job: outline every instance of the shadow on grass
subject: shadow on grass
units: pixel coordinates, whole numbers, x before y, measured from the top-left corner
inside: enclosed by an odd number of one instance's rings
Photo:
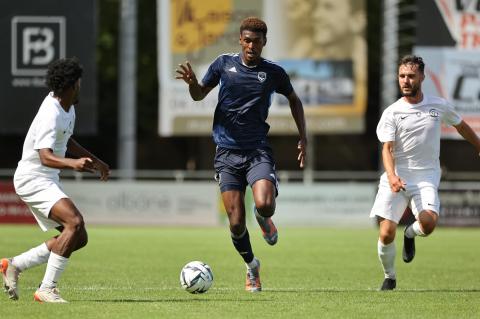
[[[188,298],[184,299],[177,299],[161,298],[159,299],[95,299],[87,300],[89,299],[75,300],[71,299],[68,301],[83,302],[88,302],[111,303],[185,303],[198,302],[202,303],[209,302],[234,302],[238,303],[247,302],[249,303],[254,302],[271,302],[275,299],[242,299],[244,300],[231,298],[216,299],[218,298],[212,299],[192,299]]]
[[[328,293],[361,293],[370,292],[382,294],[400,294],[423,293],[480,293],[480,289],[401,289],[397,289],[393,291],[381,291],[374,289],[295,289],[269,289],[263,292],[261,298],[258,294],[253,298],[244,299],[232,298],[190,298],[178,299],[170,298],[148,299],[127,299],[123,298],[115,299],[84,299],[76,300],[70,299],[70,301],[81,302],[115,303],[189,303],[196,302],[200,303],[217,302],[233,302],[240,303],[244,302],[248,303],[255,302],[271,302],[277,300],[270,298],[262,298],[271,293],[313,293],[317,294]]]
[[[425,293],[436,292],[459,293],[480,293],[480,288],[464,289],[396,289],[392,291],[381,291],[378,289],[332,289],[324,289],[320,288],[316,289],[314,288],[310,289],[306,289],[298,288],[299,289],[292,288],[287,289],[271,289],[265,290],[265,292],[284,293],[300,293],[304,292],[309,293],[340,293],[363,292],[368,292],[391,293]]]

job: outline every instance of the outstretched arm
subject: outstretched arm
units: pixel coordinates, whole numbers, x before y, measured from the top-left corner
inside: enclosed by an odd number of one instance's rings
[[[301,101],[293,90],[287,98],[288,99],[292,115],[294,119],[299,133],[300,139],[298,143],[297,147],[299,151],[298,159],[300,167],[303,168],[305,164],[306,156],[306,146],[307,142],[306,131],[306,126],[304,114],[303,106]]]
[[[176,79],[181,79],[185,81],[189,86],[189,92],[193,100],[198,101],[203,100],[208,93],[213,89],[199,84],[199,83],[194,72],[193,71],[191,66],[188,61],[184,64],[179,64],[179,69],[176,69],[176,71],[179,75],[176,76]]]
[[[478,152],[480,156],[480,140],[476,133],[473,130],[466,122],[462,120],[459,125],[454,125],[455,128],[461,136],[475,147],[477,152]]]
[[[76,141],[72,138],[70,138],[67,147],[67,152],[75,157],[79,157],[80,159],[84,158],[88,160],[93,170],[89,170],[89,172],[95,172],[95,170],[100,171],[100,179],[106,181],[110,174],[110,170],[109,165],[104,162],[90,152],[84,148]]]

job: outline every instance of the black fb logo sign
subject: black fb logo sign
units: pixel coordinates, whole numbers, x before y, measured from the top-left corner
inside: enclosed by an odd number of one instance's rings
[[[54,60],[65,57],[66,45],[66,24],[65,17],[41,16],[14,16],[11,21],[12,35],[12,56],[12,76],[44,76],[48,66]]]

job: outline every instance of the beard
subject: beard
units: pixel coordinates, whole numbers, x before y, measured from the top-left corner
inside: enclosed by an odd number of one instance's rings
[[[419,88],[417,87],[411,87],[410,90],[410,92],[405,92],[403,88],[401,91],[402,96],[407,97],[411,97],[416,96],[419,90]]]

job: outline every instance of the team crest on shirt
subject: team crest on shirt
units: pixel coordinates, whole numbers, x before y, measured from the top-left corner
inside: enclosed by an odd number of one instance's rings
[[[267,76],[268,75],[264,72],[258,72],[257,76],[260,82],[264,82],[266,80]]]

